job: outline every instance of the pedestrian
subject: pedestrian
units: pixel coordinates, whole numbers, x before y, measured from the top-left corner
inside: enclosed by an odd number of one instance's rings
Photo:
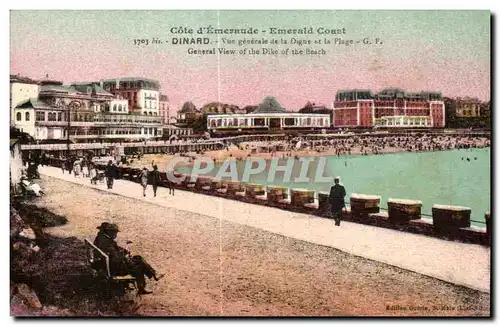
[[[81,164],[79,160],[76,160],[73,165],[73,172],[75,177],[79,177],[81,172]]]
[[[156,194],[158,186],[161,180],[157,165],[153,165],[153,170],[150,175],[151,181],[152,186],[154,194],[154,197],[156,197]]]
[[[87,163],[85,159],[82,159],[82,164],[81,162],[82,168],[82,174],[84,178],[88,178],[89,176],[89,168]]]
[[[94,164],[90,163],[89,175],[91,182],[91,184],[97,184],[97,172],[96,168]]]
[[[145,198],[146,194],[146,190],[148,183],[148,171],[146,167],[144,167],[139,177],[140,183],[143,189],[143,195]]]
[[[114,178],[116,177],[116,169],[114,165],[113,164],[112,160],[109,160],[105,170],[105,174],[107,181],[107,188],[109,189],[113,189]]]
[[[333,217],[335,221],[335,225],[339,227],[342,215],[342,210],[345,206],[345,200],[346,192],[344,186],[340,184],[340,177],[336,176],[334,180],[334,184],[331,188],[329,197],[329,201],[331,206],[331,210]]]
[[[175,191],[173,179],[173,171],[171,172],[167,172],[167,183],[169,190],[169,195],[175,195]]]

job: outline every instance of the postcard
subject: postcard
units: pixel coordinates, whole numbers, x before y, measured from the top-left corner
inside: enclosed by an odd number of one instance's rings
[[[491,72],[491,12],[481,10],[30,10],[10,11],[10,307],[12,317],[158,316],[163,317],[491,317]]]

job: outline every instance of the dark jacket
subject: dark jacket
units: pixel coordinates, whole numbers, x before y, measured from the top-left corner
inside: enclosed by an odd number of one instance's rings
[[[105,176],[109,178],[116,178],[117,171],[116,170],[116,166],[114,165],[107,165],[105,169]]]
[[[344,206],[345,208],[345,200],[346,192],[344,186],[343,186],[339,184],[335,184],[335,185],[331,187],[329,198],[330,206],[331,204],[332,211],[337,212],[341,211]]]
[[[154,185],[158,185],[160,182],[160,172],[157,170],[153,170],[149,175],[151,184]]]
[[[110,237],[103,232],[99,232],[95,239],[94,244],[96,246],[108,255],[110,264],[111,273],[116,274],[127,271],[127,263],[128,251],[117,244],[115,240]]]

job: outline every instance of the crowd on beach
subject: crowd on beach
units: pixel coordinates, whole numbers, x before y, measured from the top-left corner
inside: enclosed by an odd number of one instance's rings
[[[245,150],[249,150],[253,147],[259,147],[261,152],[270,152],[274,154],[278,152],[284,152],[286,156],[299,156],[300,152],[309,151],[339,156],[356,154],[363,155],[380,154],[394,152],[413,152],[436,151],[459,149],[484,148],[490,146],[490,140],[484,137],[457,136],[441,135],[424,135],[414,136],[411,135],[407,136],[394,136],[372,137],[354,136],[342,138],[335,138],[315,140],[303,140],[299,138],[294,138],[287,141],[275,142],[261,142],[257,144],[252,144],[248,143],[239,147]]]

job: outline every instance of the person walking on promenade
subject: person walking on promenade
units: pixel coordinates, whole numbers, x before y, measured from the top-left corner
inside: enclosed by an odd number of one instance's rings
[[[158,170],[158,169],[157,165],[153,165],[153,170],[150,174],[152,187],[153,189],[154,197],[156,197],[156,194],[158,186],[161,180],[160,177],[160,173]]]
[[[169,173],[171,173],[173,176],[173,172],[167,172],[167,183],[169,190],[169,195],[175,195],[175,189],[174,185],[173,180],[170,179],[173,179],[169,177]]]
[[[107,188],[109,189],[113,189],[114,178],[116,177],[116,168],[113,163],[112,160],[109,160],[105,170],[105,174],[107,181]]]
[[[144,167],[140,175],[139,176],[140,183],[143,189],[143,195],[145,198],[146,194],[146,190],[148,183],[148,171],[146,167]]]
[[[83,158],[81,162],[82,171],[82,175],[84,178],[88,178],[89,176],[89,169],[88,164],[85,158]]]
[[[89,175],[91,182],[91,184],[97,184],[97,171],[95,165],[93,163],[89,163]]]
[[[75,177],[80,177],[80,174],[82,170],[81,169],[81,164],[80,160],[76,160],[75,162],[74,160],[73,167],[73,172]]]
[[[145,276],[152,278],[157,281],[164,277],[164,274],[158,274],[141,256],[137,255],[132,256],[128,250],[119,246],[115,240],[119,231],[118,226],[115,224],[104,222],[96,229],[100,229],[94,241],[94,245],[100,249],[109,256],[110,269],[113,275],[125,275],[130,274],[136,278],[139,292],[139,294],[151,294],[152,292],[146,290],[146,283]]]
[[[344,186],[340,184],[340,177],[336,176],[334,180],[334,184],[331,188],[329,197],[329,201],[331,206],[331,210],[333,217],[335,221],[335,225],[339,227],[342,215],[342,210],[345,206],[345,200],[346,192]]]

